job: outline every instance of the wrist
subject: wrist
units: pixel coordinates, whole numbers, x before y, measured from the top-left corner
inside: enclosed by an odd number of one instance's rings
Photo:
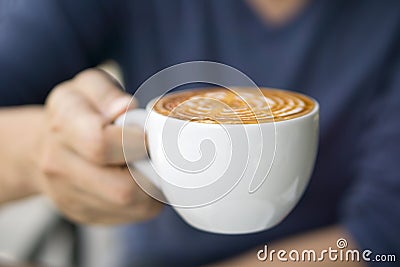
[[[27,126],[30,130],[30,136],[27,141],[24,145],[23,153],[21,156],[21,166],[23,166],[23,170],[20,174],[24,184],[23,186],[26,192],[30,194],[39,194],[42,190],[41,180],[42,175],[40,169],[40,156],[44,140],[45,130],[45,115],[44,111],[42,107],[31,107],[29,111],[30,112],[29,121]]]
[[[0,132],[0,145],[2,149],[0,151],[0,188],[2,188],[2,193],[0,196],[0,203],[18,199],[31,195],[36,194],[40,191],[38,186],[39,176],[39,169],[37,163],[39,142],[44,123],[44,115],[42,107],[18,107],[14,108],[5,108],[0,111],[0,125],[4,126]]]

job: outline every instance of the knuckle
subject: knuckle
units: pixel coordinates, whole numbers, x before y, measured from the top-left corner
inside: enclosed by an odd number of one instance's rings
[[[45,107],[46,112],[48,115],[48,121],[50,128],[50,130],[54,131],[58,131],[61,129],[65,122],[64,116],[67,114],[66,109],[66,101],[67,97],[71,90],[70,82],[65,82],[55,87],[46,100]]]
[[[46,103],[48,105],[50,105],[50,107],[54,107],[55,106],[51,104],[56,104],[61,101],[62,101],[64,97],[68,92],[71,88],[71,81],[65,81],[65,82],[58,84],[51,92],[47,98]]]
[[[49,128],[51,132],[58,132],[62,131],[63,126],[62,123],[60,123],[56,121],[52,121],[50,122],[50,126]]]
[[[77,83],[81,83],[87,81],[87,80],[98,79],[100,74],[96,69],[86,69],[75,76],[73,80],[77,82]]]
[[[53,113],[50,117],[48,121],[48,130],[51,132],[58,133],[56,132],[61,132],[65,125],[65,123],[62,114],[59,112],[55,113]]]
[[[40,161],[39,166],[40,171],[47,176],[51,176],[55,174],[59,173],[59,167],[56,160],[55,154],[52,149],[47,148],[43,154]]]

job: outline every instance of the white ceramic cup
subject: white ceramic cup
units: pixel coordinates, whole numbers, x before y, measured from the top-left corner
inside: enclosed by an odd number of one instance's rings
[[[319,119],[319,105],[314,99],[315,107],[311,112],[296,118],[282,121],[256,124],[209,124],[177,119],[162,115],[152,109],[155,99],[147,105],[146,110],[140,109],[129,111],[117,120],[115,124],[122,125],[138,124],[143,127],[147,137],[148,151],[152,160],[143,160],[130,164],[151,180],[163,193],[167,201],[187,223],[198,229],[214,233],[239,234],[256,232],[273,227],[284,219],[299,201],[309,181],[315,161],[318,143]],[[126,135],[123,142],[136,142],[139,140],[130,140]]]

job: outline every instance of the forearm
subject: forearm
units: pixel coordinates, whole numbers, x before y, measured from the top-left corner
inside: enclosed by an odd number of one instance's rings
[[[355,249],[355,245],[344,229],[338,226],[334,226],[318,230],[281,240],[270,244],[266,244],[268,248],[268,258],[264,261],[258,259],[257,252],[262,249],[265,251],[265,245],[260,246],[245,254],[231,260],[218,264],[212,266],[212,267],[245,266],[251,267],[254,266],[271,266],[275,267],[282,266],[295,266],[299,267],[306,266],[338,266],[342,267],[350,266],[355,267],[360,266],[366,266],[363,262],[339,260],[334,261],[330,259],[328,254],[325,254],[323,261],[318,261],[322,250],[328,250],[330,246],[333,249],[339,250],[336,243],[338,239],[345,238],[348,243],[347,247],[343,250],[350,249]],[[314,250],[316,253],[316,261],[301,260],[302,250]],[[300,252],[300,260],[296,261],[290,260],[288,253],[293,250]],[[287,252],[283,257],[289,259],[286,261],[279,260],[277,254],[279,250],[283,250]],[[271,260],[270,253],[274,250],[272,262]],[[265,257],[264,252],[260,256]]]
[[[44,112],[42,106],[28,106],[26,107],[4,108],[0,109],[0,193],[0,204],[9,201],[18,199],[38,193],[36,182],[36,176],[35,159],[37,156],[40,139],[39,137],[42,130]]]

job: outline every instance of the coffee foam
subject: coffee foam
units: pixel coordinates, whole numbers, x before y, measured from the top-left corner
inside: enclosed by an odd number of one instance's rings
[[[259,90],[255,88],[237,88],[230,90],[223,88],[209,88],[183,91],[168,94],[159,99],[154,106],[154,110],[158,113],[178,119],[194,121],[199,123],[244,124],[253,124],[287,120],[300,117],[312,111],[315,105],[311,99],[301,94],[293,92],[282,90],[262,88]]]

